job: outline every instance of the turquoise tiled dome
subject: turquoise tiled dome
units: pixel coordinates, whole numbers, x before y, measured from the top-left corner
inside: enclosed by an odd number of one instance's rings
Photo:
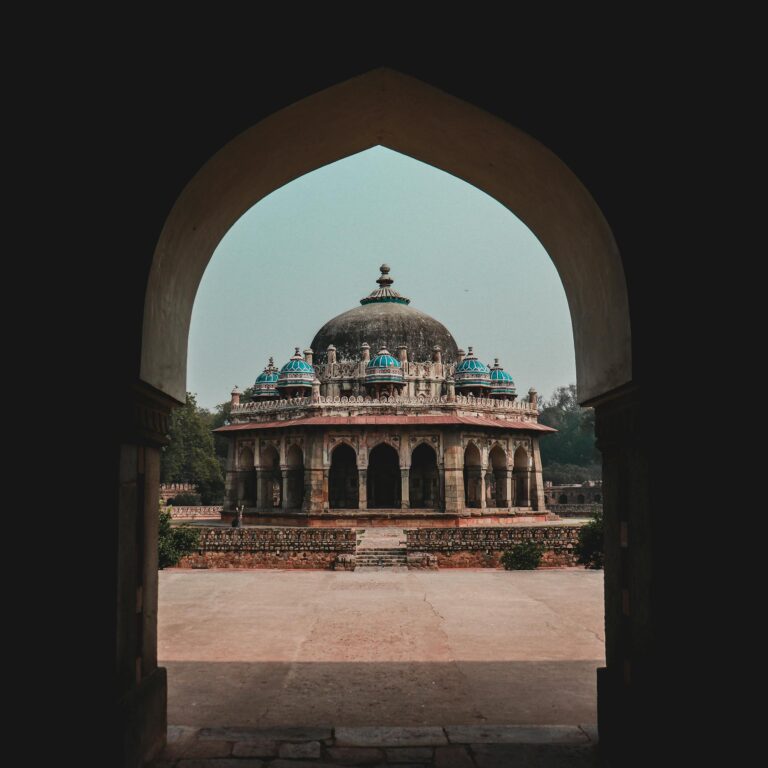
[[[495,358],[494,365],[490,370],[490,374],[491,394],[510,395],[516,395],[516,388],[512,376],[498,365],[498,358]]]
[[[311,387],[315,376],[314,368],[302,358],[298,347],[295,347],[295,353],[291,358],[281,369],[278,377],[277,386],[280,388],[303,387]]]
[[[467,356],[456,366],[454,374],[455,383],[457,388],[490,387],[490,372],[488,367],[477,359],[473,352],[473,347],[469,347]]]
[[[384,346],[379,351],[368,363],[366,367],[366,383],[402,383],[403,379],[403,373],[400,361],[393,357]]]
[[[257,398],[272,397],[276,396],[279,376],[278,370],[274,365],[273,357],[269,357],[269,362],[262,373],[256,379],[253,389],[253,397]]]

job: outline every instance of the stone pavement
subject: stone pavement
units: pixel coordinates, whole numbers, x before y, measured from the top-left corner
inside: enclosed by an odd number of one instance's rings
[[[198,728],[225,727],[439,726],[484,725],[490,723],[571,725],[596,722],[596,668],[604,664],[603,573],[578,569],[513,572],[485,569],[414,571],[382,568],[361,572],[274,570],[168,570],[160,572],[159,663],[169,670],[168,723]]]
[[[262,728],[224,727],[199,729],[180,726],[169,726],[168,746],[163,757],[153,764],[153,768],[349,768],[354,766],[415,768],[430,766],[437,768],[500,768],[514,765],[548,767],[592,768],[597,765],[597,734],[594,726],[514,726],[475,725],[438,727],[354,727]]]

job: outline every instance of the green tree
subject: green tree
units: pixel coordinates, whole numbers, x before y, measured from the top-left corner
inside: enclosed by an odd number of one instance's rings
[[[558,430],[558,432],[548,435],[541,440],[541,455],[545,478],[557,484],[592,479],[600,479],[600,455],[595,443],[594,409],[590,408],[583,408],[578,404],[576,384],[557,388],[550,399],[541,403],[539,421]]]
[[[170,444],[164,447],[161,456],[161,482],[194,483],[202,497],[203,504],[216,503],[223,495],[224,486],[222,469],[214,449],[214,441],[211,432],[212,415],[206,410],[198,407],[194,395],[187,392],[185,405],[175,410],[172,415],[169,433]]]

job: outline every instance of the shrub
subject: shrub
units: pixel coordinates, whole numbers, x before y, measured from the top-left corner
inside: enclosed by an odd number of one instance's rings
[[[589,569],[602,569],[604,565],[604,548],[603,515],[601,508],[595,514],[592,520],[580,528],[578,536],[578,542],[576,546],[577,562]]]
[[[501,559],[501,563],[506,570],[527,570],[536,569],[539,565],[544,552],[544,546],[531,540],[527,540],[516,544],[502,554]]]
[[[183,556],[192,552],[197,548],[199,541],[199,530],[187,525],[182,525],[175,527],[171,525],[171,513],[161,508],[159,522],[159,569],[176,565]]]

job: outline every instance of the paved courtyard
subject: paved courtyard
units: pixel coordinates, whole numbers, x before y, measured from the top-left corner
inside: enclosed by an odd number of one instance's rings
[[[590,724],[596,721],[595,669],[604,663],[603,572],[569,569],[514,572],[474,569],[427,571],[384,569],[355,572],[279,570],[169,570],[160,572],[159,661],[169,669],[168,723],[196,727],[237,726],[259,727],[426,726],[517,724]]]

